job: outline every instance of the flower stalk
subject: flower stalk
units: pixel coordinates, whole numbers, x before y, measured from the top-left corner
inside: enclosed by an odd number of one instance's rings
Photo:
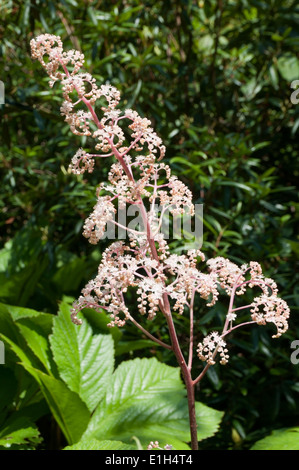
[[[110,224],[126,231],[129,241],[115,240],[103,253],[97,276],[87,283],[71,311],[71,318],[78,326],[83,322],[78,316],[83,308],[90,307],[99,312],[106,311],[110,317],[109,327],[124,327],[127,321],[131,322],[145,335],[160,346],[173,351],[181,371],[186,388],[189,413],[191,449],[198,450],[195,393],[195,387],[219,357],[221,365],[227,364],[229,356],[225,338],[234,330],[246,325],[272,323],[276,328],[275,338],[281,336],[288,328],[289,309],[285,301],[278,297],[278,290],[274,281],[264,276],[260,264],[254,261],[240,267],[225,258],[217,257],[206,261],[203,253],[196,247],[181,255],[171,253],[166,237],[161,229],[167,213],[177,217],[187,215],[192,218],[195,213],[192,194],[186,185],[173,175],[169,166],[162,162],[166,150],[160,138],[154,131],[149,120],[140,116],[136,111],[129,109],[122,111],[119,107],[120,95],[117,89],[105,83],[99,87],[91,75],[80,70],[84,62],[83,53],[74,50],[64,51],[61,37],[45,34],[31,41],[32,57],[38,59],[50,77],[50,87],[60,80],[62,85],[64,101],[61,107],[61,113],[74,135],[87,136],[94,142],[95,151],[88,152],[81,148],[77,151],[70,164],[69,170],[76,175],[93,172],[97,160],[108,157],[114,157],[108,176],[108,181],[100,184],[96,194],[96,203],[91,214],[85,221],[83,234],[91,244],[97,244],[104,236],[106,227]],[[194,355],[194,333],[198,320],[195,307],[199,301],[205,301],[207,308],[215,305],[218,300],[220,290],[229,296],[229,305],[222,332],[212,331],[197,345],[197,357],[205,364],[196,379],[191,378]],[[158,314],[164,317],[167,325],[171,344],[165,343],[145,329],[135,316],[146,316],[152,322]],[[174,314],[179,317],[189,311],[190,322],[188,351],[185,357],[179,342],[173,319]],[[115,221],[116,202],[120,210],[131,205],[140,212],[141,228],[136,229]],[[244,294],[250,289],[259,289],[260,293],[250,304],[234,307],[236,297]],[[136,294],[137,311],[131,312],[125,302],[128,289]],[[238,324],[238,312],[246,309],[250,311],[248,321]]]

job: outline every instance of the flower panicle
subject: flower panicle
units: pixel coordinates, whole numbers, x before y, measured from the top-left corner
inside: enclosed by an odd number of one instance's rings
[[[104,252],[95,278],[87,283],[71,311],[73,323],[82,324],[78,314],[83,308],[92,308],[98,311],[105,310],[110,317],[109,327],[123,327],[129,319],[134,321],[126,305],[126,292],[134,290],[136,295],[136,306],[139,314],[153,320],[160,311],[167,315],[166,305],[168,301],[173,312],[183,315],[187,309],[193,316],[194,296],[203,299],[208,307],[214,306],[223,292],[231,298],[222,333],[212,331],[197,346],[198,358],[210,365],[214,365],[218,354],[221,364],[226,364],[230,358],[225,338],[228,333],[243,324],[238,324],[238,311],[247,308],[250,312],[251,323],[262,325],[273,323],[278,331],[272,337],[277,338],[287,331],[290,311],[286,302],[278,297],[278,288],[273,280],[264,276],[261,265],[254,261],[240,266],[220,256],[207,260],[200,250],[190,250],[185,254],[172,253],[165,237],[159,229],[168,210],[174,217],[188,214],[193,217],[195,213],[192,193],[186,185],[171,173],[170,167],[162,161],[166,150],[160,137],[155,133],[149,120],[131,109],[120,110],[120,92],[110,84],[98,85],[92,75],[81,70],[84,64],[84,54],[75,50],[64,51],[61,37],[48,34],[43,34],[30,41],[32,57],[39,61],[50,77],[50,87],[60,80],[64,99],[60,112],[74,134],[87,137],[94,141],[94,152],[88,152],[80,147],[70,162],[69,171],[77,175],[94,172],[97,161],[105,157],[116,157],[108,174],[108,181],[99,185],[96,195],[97,199],[92,212],[84,222],[83,234],[93,246],[103,238],[107,224],[115,224],[116,201],[121,209],[129,204],[139,208],[143,216],[144,227],[140,230],[135,230],[128,226],[124,226],[129,239],[127,246],[123,241],[113,242]],[[260,294],[248,305],[234,308],[234,298],[246,293],[248,289],[260,289]],[[161,212],[154,212],[157,204]],[[201,269],[205,262],[207,270]]]
[[[111,152],[119,156],[127,155],[129,149],[138,153],[144,150],[150,155],[153,160],[162,159],[165,153],[165,148],[160,137],[154,131],[149,120],[140,116],[136,111],[127,108],[123,114],[120,109],[116,109],[120,101],[120,93],[117,88],[109,84],[98,86],[94,77],[89,73],[80,71],[84,64],[84,54],[75,50],[64,51],[61,37],[49,34],[43,34],[30,41],[31,54],[34,59],[38,59],[50,77],[51,88],[57,81],[61,81],[64,101],[60,109],[61,114],[69,125],[72,132],[77,135],[92,137],[95,141],[95,150],[107,153]],[[72,161],[70,168],[74,173],[82,173],[86,170],[89,172],[93,171],[93,165],[85,162],[79,169]],[[125,135],[120,123],[125,121],[127,129],[130,133],[130,142],[125,146]],[[97,115],[95,108],[101,110],[101,116]],[[88,110],[82,109],[83,104]]]

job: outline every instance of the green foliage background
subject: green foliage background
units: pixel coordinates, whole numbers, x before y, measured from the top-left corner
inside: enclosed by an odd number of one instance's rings
[[[290,331],[280,340],[271,340],[272,329],[259,327],[243,331],[231,337],[231,360],[229,366],[212,368],[197,397],[199,401],[225,413],[220,430],[214,437],[201,442],[201,448],[246,449],[273,430],[299,426],[298,394],[299,390],[299,366],[290,362],[291,342],[299,337],[299,296],[298,179],[299,175],[298,150],[299,106],[291,102],[291,82],[299,78],[299,8],[296,1],[280,0],[139,1],[39,0],[9,1],[3,0],[0,7],[0,79],[5,83],[5,105],[1,107],[0,166],[1,170],[0,269],[0,302],[55,315],[63,298],[77,298],[81,288],[95,273],[105,242],[93,249],[81,235],[82,224],[95,203],[95,186],[107,177],[108,166],[100,166],[90,177],[76,177],[67,172],[69,161],[83,141],[71,134],[59,113],[61,94],[59,86],[49,89],[47,75],[30,56],[29,39],[45,32],[61,36],[67,48],[80,49],[86,56],[85,68],[101,83],[108,81],[122,91],[122,106],[136,108],[140,114],[148,117],[167,147],[165,160],[194,193],[195,203],[204,203],[204,239],[202,249],[208,258],[219,254],[239,263],[255,260],[261,263],[265,272],[277,282],[281,296],[291,305]],[[129,326],[124,329],[117,360],[155,356],[161,361],[175,366],[172,356],[158,348],[146,347],[136,329]],[[203,305],[196,305],[197,339],[211,327],[221,326],[228,299],[223,298],[220,305],[207,311]],[[60,447],[57,430],[46,432],[51,416],[47,412],[38,424],[43,431],[47,447]],[[176,320],[183,345],[188,331],[187,319]],[[150,327],[159,331],[162,339],[167,333],[160,318]],[[0,365],[0,380],[3,381],[8,368]],[[15,413],[15,403],[9,403],[9,413]],[[173,243],[173,249],[179,250],[184,248]]]

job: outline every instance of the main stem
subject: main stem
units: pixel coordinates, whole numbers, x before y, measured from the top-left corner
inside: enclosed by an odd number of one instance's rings
[[[188,367],[185,360],[178,342],[177,336],[172,317],[170,310],[166,317],[167,321],[173,350],[181,370],[182,374],[186,387],[188,404],[189,418],[190,431],[191,439],[191,446],[192,450],[198,450],[197,425],[196,419],[195,402],[194,383],[191,376],[191,372]]]

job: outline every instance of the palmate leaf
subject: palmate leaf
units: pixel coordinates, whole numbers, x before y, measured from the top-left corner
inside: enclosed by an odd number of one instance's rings
[[[160,363],[154,358],[150,359],[138,359],[121,363],[113,375],[110,386],[104,398],[95,411],[88,426],[82,438],[113,439],[116,435],[121,441],[128,442],[136,435],[143,445],[147,445],[151,440],[158,440],[161,445],[172,444],[175,449],[190,449],[186,443],[190,441],[187,401],[184,385],[181,381],[178,368],[174,368]],[[217,430],[222,417],[222,413],[197,403],[196,408],[199,424],[199,431],[198,436],[199,440],[213,435]]]
[[[53,333],[50,337],[50,342],[54,357],[60,376],[72,391],[77,393],[87,405],[88,409],[92,412],[104,395],[114,368],[114,349],[112,335],[94,335],[91,327],[86,320],[79,326],[73,324],[70,317],[70,309],[68,304],[61,303],[59,315],[54,320]]]
[[[158,440],[161,446],[171,443],[174,449],[189,449],[190,436],[186,392],[180,377],[179,369],[162,364],[155,359],[137,359],[121,363],[113,374],[114,358],[113,338],[109,335],[96,334],[86,318],[81,326],[76,326],[71,322],[69,305],[62,303],[58,316],[53,318],[53,328],[49,344],[46,340],[48,329],[41,320],[42,314],[29,318],[19,318],[16,323],[28,347],[23,349],[11,339],[1,335],[20,360],[22,365],[37,381],[52,413],[70,445],[80,442],[85,446],[86,440],[94,439],[98,441],[117,440],[130,445],[134,436],[146,447],[151,440]],[[196,402],[196,411],[198,419],[198,436],[199,440],[209,437],[217,431],[223,414]],[[38,364],[36,357],[40,360]]]

